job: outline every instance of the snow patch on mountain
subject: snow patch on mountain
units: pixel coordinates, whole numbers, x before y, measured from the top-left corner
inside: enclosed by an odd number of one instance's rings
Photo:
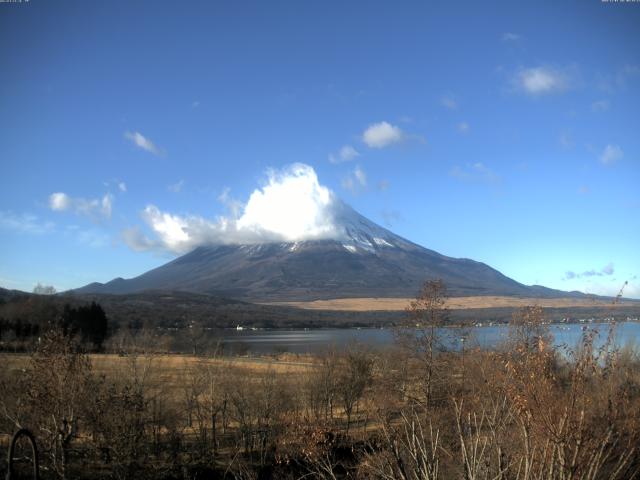
[[[348,251],[352,253],[357,253],[357,249],[354,245],[343,243],[343,247]]]

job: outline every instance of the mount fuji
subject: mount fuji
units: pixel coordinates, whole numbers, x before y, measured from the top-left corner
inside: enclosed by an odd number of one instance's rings
[[[218,295],[256,302],[324,300],[328,299],[374,297],[403,298],[414,297],[426,279],[443,279],[450,296],[508,296],[557,298],[583,295],[576,292],[569,293],[538,286],[527,286],[509,278],[486,264],[469,259],[449,257],[423,247],[401,237],[367,219],[341,201],[334,212],[333,224],[337,233],[336,238],[299,241],[201,246],[157,268],[130,279],[117,278],[107,283],[92,283],[74,291],[83,294],[128,294],[151,290],[176,291]]]

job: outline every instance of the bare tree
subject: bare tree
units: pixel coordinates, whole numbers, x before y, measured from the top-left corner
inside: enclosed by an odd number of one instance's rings
[[[55,295],[57,292],[55,288],[55,287],[48,285],[44,285],[39,282],[38,283],[35,287],[34,286],[33,293],[43,295]]]
[[[514,312],[509,327],[509,333],[510,349],[523,349],[527,351],[537,350],[541,351],[549,348],[553,340],[548,324],[545,320],[543,308],[537,305],[520,308]]]
[[[78,436],[78,420],[91,389],[93,376],[88,356],[80,352],[76,343],[59,329],[53,329],[45,334],[30,358],[28,366],[19,380],[20,384],[17,390],[21,396],[16,405],[19,409],[11,415],[17,428],[28,426],[34,429],[36,436],[44,447],[44,453],[50,460],[51,469],[61,478],[66,478],[68,473],[70,443]],[[9,413],[5,408],[5,414]]]
[[[333,419],[333,413],[337,388],[337,384],[338,356],[335,350],[328,350],[319,355],[317,367],[307,372],[304,383],[304,386],[308,404],[312,415],[316,421],[323,420],[325,423]]]
[[[426,420],[426,416],[420,414],[418,410],[412,408],[400,412],[398,421],[383,420],[381,424],[381,440],[383,448],[366,453],[362,466],[364,472],[371,474],[372,478],[384,480],[437,480],[440,476],[440,468],[442,448],[440,432],[434,428],[430,421]]]
[[[369,355],[364,351],[360,349],[351,347],[340,366],[338,373],[337,391],[346,417],[346,432],[348,434],[354,412],[357,411],[358,402],[362,397],[367,387],[371,384],[372,380],[373,363]]]
[[[428,280],[423,286],[420,292],[407,309],[408,321],[399,333],[400,342],[408,347],[419,364],[422,372],[422,377],[420,381],[423,391],[425,405],[430,406],[433,400],[433,389],[435,377],[435,355],[439,345],[438,329],[445,325],[448,315],[448,311],[446,307],[446,288],[442,280]]]

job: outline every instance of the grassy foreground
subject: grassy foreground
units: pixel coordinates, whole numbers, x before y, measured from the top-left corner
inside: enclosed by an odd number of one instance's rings
[[[124,355],[83,354],[73,340],[54,330],[47,333],[33,353],[0,356],[0,442],[5,450],[10,434],[20,427],[28,427],[38,439],[43,478],[239,478],[490,479],[628,479],[638,475],[640,463],[640,359],[634,350],[616,350],[608,343],[597,350],[593,344],[598,332],[586,329],[582,344],[573,350],[553,348],[538,309],[524,309],[512,323],[509,343],[494,351],[442,352],[432,328],[397,330],[397,344],[388,350],[371,352],[361,345],[312,357],[247,358],[171,355],[146,350],[143,342],[131,343]],[[19,444],[17,468],[28,469],[30,456],[25,445]]]

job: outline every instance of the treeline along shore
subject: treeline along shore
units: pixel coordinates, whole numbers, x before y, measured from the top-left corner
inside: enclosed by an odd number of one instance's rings
[[[119,330],[148,328],[174,332],[176,338],[188,328],[210,330],[235,328],[238,324],[247,327],[272,329],[311,328],[389,327],[402,324],[406,318],[406,310],[329,310],[307,309],[281,305],[254,304],[226,298],[182,292],[151,292],[128,295],[37,295],[0,289],[0,349],[14,351],[27,348],[26,344],[35,339],[51,324],[60,321],[74,324],[74,328],[82,330],[76,324],[84,322],[84,331],[104,324],[99,312],[90,310],[95,303],[102,311],[109,325],[104,332],[94,332],[90,335],[110,337]],[[611,300],[607,303],[599,301],[591,305],[545,308],[545,319],[550,322],[576,322],[582,319],[605,319],[614,316],[621,319],[640,318],[640,302],[627,301],[622,304],[612,304]],[[447,326],[462,326],[480,323],[508,323],[519,307],[487,307],[481,308],[447,308]],[[180,340],[175,346],[179,350],[185,342]],[[407,299],[406,308],[411,303]]]

